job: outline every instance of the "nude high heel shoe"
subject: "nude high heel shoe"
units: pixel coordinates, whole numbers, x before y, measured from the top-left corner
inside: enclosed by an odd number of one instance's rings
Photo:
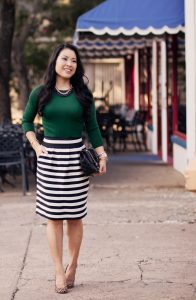
[[[57,287],[56,282],[56,275],[55,278],[55,292],[60,294],[64,294],[68,293],[68,288],[66,284],[65,285],[65,286],[61,288]]]
[[[66,280],[67,288],[69,289],[73,288],[75,284],[75,281],[76,267],[75,270],[72,275],[73,276],[69,276],[69,277],[66,275],[67,271],[69,265],[67,265],[65,270]]]

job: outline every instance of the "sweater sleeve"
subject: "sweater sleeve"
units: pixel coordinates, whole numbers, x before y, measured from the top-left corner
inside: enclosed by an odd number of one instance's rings
[[[94,148],[96,148],[100,146],[103,146],[103,142],[101,134],[98,123],[97,122],[96,113],[95,104],[93,100],[93,104],[91,106],[91,111],[90,115],[86,121],[85,122],[86,129],[90,142]]]
[[[23,130],[25,133],[29,131],[35,131],[34,128],[34,120],[36,116],[38,107],[38,100],[37,96],[41,89],[41,86],[34,88],[30,94],[25,110],[23,114],[22,122],[22,126]]]

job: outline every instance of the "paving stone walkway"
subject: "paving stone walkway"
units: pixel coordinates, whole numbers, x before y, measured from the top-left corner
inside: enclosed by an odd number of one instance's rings
[[[79,263],[75,288],[69,294],[59,295],[54,293],[54,272],[52,262],[49,254],[46,237],[46,220],[34,214],[35,204],[35,186],[32,179],[30,194],[23,198],[19,182],[15,190],[9,189],[0,196],[0,300],[54,300],[58,299],[77,300],[167,300],[196,300],[196,194],[185,191],[183,176],[170,167],[157,162],[145,161],[135,162],[125,155],[111,156],[107,175],[92,180],[88,201],[88,215],[84,220],[84,236]],[[66,241],[65,236],[64,247],[64,258],[65,266],[68,259]]]

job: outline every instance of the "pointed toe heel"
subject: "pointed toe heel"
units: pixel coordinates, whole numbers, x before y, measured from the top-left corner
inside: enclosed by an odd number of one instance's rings
[[[66,280],[67,288],[70,289],[74,288],[75,284],[75,278],[76,268],[73,275],[73,278],[71,279],[67,278],[67,277],[66,275]],[[69,265],[67,265],[65,269],[65,276],[67,271]]]
[[[68,288],[66,283],[65,286],[61,288],[57,287],[56,282],[56,276],[55,279],[55,292],[59,294],[64,294],[68,293]]]

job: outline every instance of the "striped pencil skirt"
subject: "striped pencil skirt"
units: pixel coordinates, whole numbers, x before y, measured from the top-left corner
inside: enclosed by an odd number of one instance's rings
[[[67,139],[59,139],[44,137],[42,144],[46,149],[48,153],[39,156],[37,162],[37,183],[36,206],[36,213],[48,219],[55,220],[61,220],[82,219],[87,213],[87,200],[89,185],[89,177],[84,175],[80,165],[80,151],[85,147],[81,138]]]

